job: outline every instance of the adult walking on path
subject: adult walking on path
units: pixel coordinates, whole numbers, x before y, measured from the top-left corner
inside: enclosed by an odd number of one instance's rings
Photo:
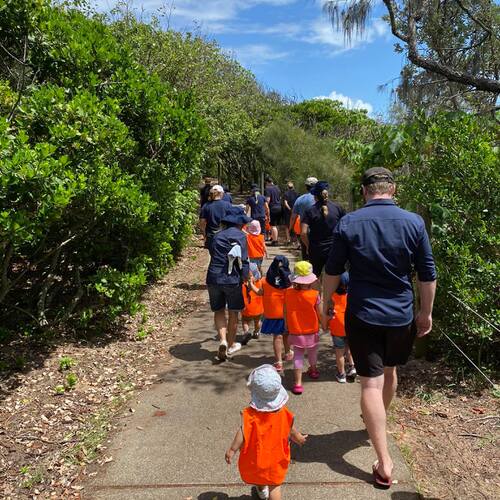
[[[306,209],[301,221],[301,239],[305,247],[311,263],[313,267],[313,272],[320,280],[324,267],[329,255],[331,246],[333,242],[333,231],[339,221],[345,214],[345,210],[339,205],[329,200],[328,183],[324,181],[320,181],[311,189],[310,193],[314,196],[315,202],[312,206]]]
[[[210,251],[210,261],[207,273],[206,282],[208,289],[211,310],[214,314],[214,320],[220,342],[218,353],[219,360],[224,361],[230,355],[241,349],[241,343],[235,342],[237,330],[239,312],[244,309],[244,300],[242,292],[242,283],[247,279],[249,271],[249,265],[246,234],[242,231],[242,227],[251,221],[239,207],[232,207],[231,211],[227,213],[221,221],[225,228],[214,236]],[[228,311],[228,316],[226,319],[226,307]]]
[[[281,192],[278,186],[275,185],[271,177],[266,177],[266,187],[264,193],[267,202],[269,206],[271,233],[271,246],[276,246],[278,243],[278,227],[281,223],[282,215],[282,211]]]
[[[211,244],[214,237],[221,229],[221,222],[225,215],[231,210],[232,206],[229,202],[223,200],[224,191],[221,185],[214,185],[210,190],[209,201],[202,206],[200,213],[200,228],[205,240],[205,248],[210,249]]]
[[[259,221],[261,228],[261,234],[265,235],[266,231],[266,218],[269,217],[269,207],[265,197],[260,193],[259,187],[253,183],[251,196],[247,198],[246,203],[246,214],[254,220]]]
[[[289,226],[291,232],[296,226],[297,218],[299,221],[299,225],[303,215],[304,217],[305,210],[313,205],[315,201],[314,196],[310,192],[315,185],[318,181],[318,179],[314,177],[308,177],[305,182],[306,193],[298,197],[293,207],[292,214]],[[307,251],[300,237],[300,230],[296,232],[299,237],[300,245],[301,246],[302,260],[307,260],[308,258]]]
[[[286,241],[287,245],[291,243],[291,236],[290,223],[292,212],[293,207],[298,197],[298,193],[295,191],[293,182],[289,181],[287,184],[287,190],[283,194],[283,224],[285,225]]]
[[[362,177],[363,196],[366,202],[364,207],[343,217],[335,228],[331,252],[326,267],[323,292],[325,317],[331,313],[332,305],[330,298],[339,285],[346,263],[350,262],[350,280],[346,318],[346,333],[358,374],[361,380],[361,407],[364,420],[378,459],[373,466],[374,480],[381,486],[390,487],[392,483],[393,462],[387,447],[386,422],[386,412],[394,396],[397,385],[396,366],[407,363],[416,335],[423,336],[429,333],[432,327],[432,311],[436,285],[436,272],[431,247],[423,219],[418,215],[404,210],[396,206],[393,197],[396,188],[392,172],[384,168],[376,167],[367,170]],[[412,272],[417,271],[417,283],[420,299],[420,309],[414,319],[413,310]]]

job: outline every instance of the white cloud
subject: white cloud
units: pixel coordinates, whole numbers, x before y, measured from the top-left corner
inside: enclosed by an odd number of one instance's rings
[[[350,97],[344,95],[333,90],[328,96],[319,96],[314,99],[329,99],[339,101],[348,109],[363,109],[367,110],[370,115],[373,111],[373,107],[371,104],[364,101],[360,99],[354,99]]]
[[[271,61],[282,59],[287,57],[290,53],[286,52],[281,52],[274,50],[271,46],[263,44],[251,44],[232,48],[228,52],[244,66],[248,67],[265,64]]]

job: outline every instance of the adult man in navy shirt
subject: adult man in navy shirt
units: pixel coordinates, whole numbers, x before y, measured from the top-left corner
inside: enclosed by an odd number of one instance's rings
[[[395,183],[392,173],[385,168],[375,167],[366,171],[362,178],[363,193],[366,203],[363,208],[344,216],[336,226],[329,259],[326,265],[323,294],[325,319],[332,312],[331,296],[337,288],[346,263],[350,262],[350,279],[346,317],[346,333],[357,371],[361,378],[361,405],[363,417],[378,458],[373,467],[374,480],[381,486],[390,487],[393,464],[387,448],[386,427],[386,412],[395,393],[397,382],[396,366],[407,362],[416,335],[423,336],[429,333],[432,327],[432,310],[436,286],[436,272],[429,240],[423,219],[416,214],[401,209],[394,204]],[[414,320],[413,305],[412,272],[417,271],[417,283],[420,299],[420,309]]]
[[[266,187],[264,193],[269,207],[271,232],[271,246],[276,246],[278,243],[278,227],[281,223],[282,213],[281,192],[278,186],[274,185],[273,179],[267,176],[266,181]]]
[[[232,205],[222,199],[224,191],[221,185],[214,185],[210,191],[210,196],[211,200],[204,204],[200,212],[200,227],[205,239],[205,248],[209,249],[214,235],[221,230],[221,221],[226,214],[231,210]]]
[[[226,357],[241,349],[241,343],[235,342],[237,330],[239,312],[244,309],[244,299],[242,293],[242,282],[247,279],[249,271],[249,265],[246,234],[242,231],[242,227],[252,220],[244,214],[243,209],[233,206],[221,221],[224,228],[214,236],[210,249],[211,258],[207,272],[206,280],[211,308],[214,313],[214,321],[219,335],[220,341],[218,352],[219,361],[224,361]],[[230,251],[234,251],[235,247],[239,247],[239,258],[230,255]],[[226,320],[226,307],[228,311],[228,317]]]

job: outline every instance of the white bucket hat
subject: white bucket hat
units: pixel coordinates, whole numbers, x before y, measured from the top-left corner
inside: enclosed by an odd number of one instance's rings
[[[251,399],[250,406],[258,411],[267,412],[272,412],[281,409],[287,402],[289,398],[288,394],[282,384],[281,377],[273,366],[269,364],[265,364],[258,367],[251,372],[248,378],[247,385],[251,392]]]

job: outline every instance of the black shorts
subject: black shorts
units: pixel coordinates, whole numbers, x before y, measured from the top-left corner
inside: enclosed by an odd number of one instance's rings
[[[242,311],[244,308],[244,300],[241,285],[222,285],[210,284],[206,287],[208,288],[209,298],[211,309],[214,312],[222,310],[226,308],[231,311]]]
[[[376,377],[382,375],[385,367],[392,367],[406,364],[411,353],[416,334],[416,329],[414,321],[407,326],[395,327],[379,326],[366,323],[347,310],[345,320],[346,334],[357,371],[360,376],[369,377]]]
[[[277,226],[281,224],[282,215],[282,211],[281,207],[274,207],[270,209],[270,225],[273,226]]]
[[[329,248],[325,250],[325,249],[318,248],[310,245],[309,250],[309,260],[313,268],[313,273],[319,278],[321,275],[328,259],[329,255]]]
[[[290,223],[291,217],[291,211],[285,208],[284,207],[282,214],[282,220],[284,225],[288,227]]]

